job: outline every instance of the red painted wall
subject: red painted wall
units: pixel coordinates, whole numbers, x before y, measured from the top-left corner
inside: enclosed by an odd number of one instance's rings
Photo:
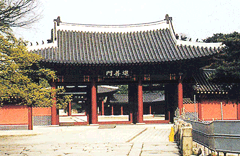
[[[11,105],[7,105],[9,106],[4,106],[0,108],[0,125],[27,125],[28,123],[28,110],[27,106],[21,106]],[[33,116],[50,116],[51,114],[51,109],[50,107],[44,108],[37,107],[33,108]]]
[[[8,106],[3,106],[0,110],[0,125],[27,125],[28,123],[28,110],[27,106],[20,106],[10,105]],[[200,108],[201,112],[199,118],[206,121],[213,120],[221,120],[221,106],[220,101],[210,101],[212,102],[206,101],[202,101],[200,104]],[[227,103],[223,102],[223,119],[226,120],[237,120],[237,104],[235,103],[229,102]],[[33,108],[33,116],[50,116],[51,114],[51,108],[35,108],[37,107]],[[187,112],[194,112],[194,104],[185,104],[183,105]],[[197,112],[199,110],[198,108],[199,104],[197,102],[196,107]]]
[[[39,108],[41,107],[34,107],[33,110],[33,116],[51,116],[51,107]]]
[[[194,104],[183,104],[184,109],[188,112],[194,112],[195,108],[194,109]],[[196,112],[198,109],[198,105],[196,102]]]
[[[19,106],[12,105],[8,106],[4,106],[1,108],[0,109],[0,125],[27,125],[28,123],[28,110],[27,106]]]
[[[221,120],[221,101],[203,101],[200,104],[200,108],[201,112],[200,113],[200,117],[198,117],[202,120],[208,121],[211,120]],[[226,103],[227,102],[222,102],[223,114],[223,120],[237,120],[237,104],[235,103],[230,102]],[[184,108],[185,108],[187,112],[194,112],[194,104],[184,104]],[[196,105],[196,109],[198,112],[198,108],[199,104]]]

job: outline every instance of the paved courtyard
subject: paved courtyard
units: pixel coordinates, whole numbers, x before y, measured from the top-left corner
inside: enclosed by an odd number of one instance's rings
[[[93,156],[143,156],[174,156],[179,155],[178,149],[175,143],[168,142],[168,138],[172,124],[163,124],[161,125],[121,125],[111,126],[107,125],[93,126],[54,127],[51,126],[35,127],[33,131],[16,130],[6,131],[0,131],[0,155],[22,156],[44,156],[48,155],[53,156]]]

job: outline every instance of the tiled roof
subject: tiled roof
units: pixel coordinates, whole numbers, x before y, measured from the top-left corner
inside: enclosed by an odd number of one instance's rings
[[[157,102],[161,102],[165,101],[165,95],[161,93],[144,93],[143,96],[143,102],[146,103]],[[128,95],[126,94],[114,94],[112,99],[110,99],[110,102],[113,103],[128,103]]]
[[[113,94],[113,97],[110,98],[110,103],[128,103],[128,95],[126,94]]]
[[[191,59],[212,55],[218,52],[221,45],[221,43],[205,43],[181,41],[176,40],[171,21],[164,20],[162,21],[149,23],[130,25],[110,26],[75,24],[60,22],[54,31],[56,36],[55,46],[41,48],[40,46],[30,47],[29,51],[42,55],[45,62],[79,64],[83,65],[122,64],[156,63],[167,62]]]
[[[80,95],[83,94],[87,94],[87,86],[84,85],[80,87],[80,88],[84,88],[81,90],[79,90],[79,87],[80,86],[65,86],[65,90],[67,91],[62,94],[76,94]],[[97,93],[100,94],[106,94],[110,95],[116,93],[118,91],[118,87],[106,85],[99,85],[97,88]],[[70,88],[70,92],[69,90],[68,88]]]
[[[165,101],[165,94],[161,93],[150,93],[146,94],[143,94],[143,101],[146,102],[158,102]]]
[[[118,87],[106,85],[99,85],[97,88],[97,93],[113,93],[118,91]]]
[[[189,98],[183,98],[183,104],[193,104],[194,102]]]
[[[210,76],[216,71],[214,70],[208,70],[204,69],[206,70],[202,70],[198,73],[194,75],[193,76],[194,80],[195,78],[196,85],[194,85],[194,86],[195,91],[197,91],[197,93],[204,94],[228,94],[228,92],[222,88],[220,84],[214,83],[209,81]]]

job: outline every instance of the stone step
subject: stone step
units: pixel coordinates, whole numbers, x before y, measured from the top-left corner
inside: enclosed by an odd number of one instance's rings
[[[60,121],[59,126],[74,126],[74,122],[61,122]]]

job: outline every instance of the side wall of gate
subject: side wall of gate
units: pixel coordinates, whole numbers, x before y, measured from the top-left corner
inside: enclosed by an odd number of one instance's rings
[[[24,130],[28,129],[28,110],[27,106],[8,105],[7,105],[0,108],[0,130],[6,130],[17,129],[21,130],[24,129]]]
[[[14,129],[23,130],[27,130],[28,128],[28,108],[27,106],[13,105],[7,105],[0,108],[0,130],[9,130]],[[33,123],[36,127],[37,124],[38,126],[45,125],[51,125],[51,109],[50,107],[42,108],[37,107],[33,108],[33,114],[32,119],[33,117]]]
[[[35,126],[50,125],[51,125],[51,108],[49,107],[42,108],[38,107],[34,107],[33,110],[33,125]]]
[[[207,121],[216,120],[222,120],[222,116],[223,118],[223,120],[237,120],[237,113],[238,107],[236,103],[235,102],[227,101],[210,101],[204,100],[206,101],[201,101],[201,103],[199,103],[193,104],[195,103],[184,104],[185,112],[189,113],[193,113],[196,111],[198,114],[198,118],[201,120]],[[222,106],[221,107],[221,102],[222,102]]]

